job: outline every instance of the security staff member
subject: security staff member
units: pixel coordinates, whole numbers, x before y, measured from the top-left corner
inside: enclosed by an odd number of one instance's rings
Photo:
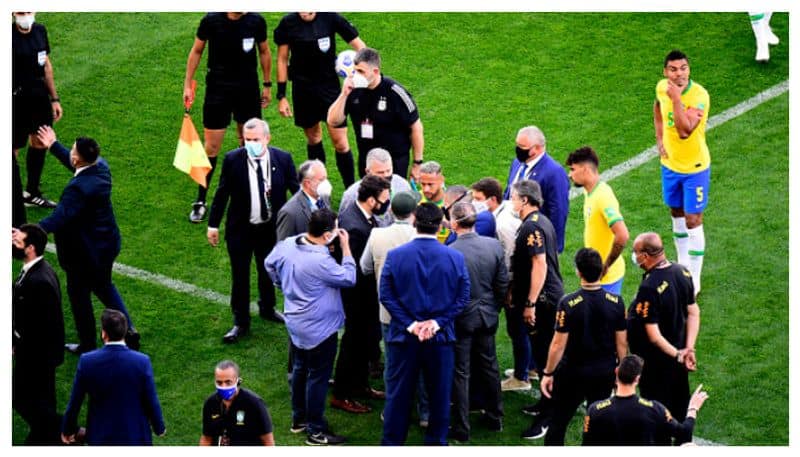
[[[613,389],[616,362],[627,354],[625,310],[622,297],[603,290],[599,282],[603,269],[603,261],[598,251],[590,248],[580,248],[575,256],[575,266],[582,286],[579,290],[562,298],[556,312],[555,334],[550,346],[549,354],[540,385],[543,395],[554,400],[554,416],[545,439],[545,445],[563,445],[568,424],[580,404],[585,400],[590,404],[608,397]]]
[[[292,104],[294,108],[295,125],[303,129],[307,140],[308,160],[318,159],[324,163],[325,159],[320,122],[327,120],[327,110],[340,93],[339,80],[335,71],[336,49],[336,33],[357,51],[365,47],[354,26],[339,14],[328,12],[301,12],[284,15],[274,32],[274,40],[277,46],[277,87],[278,111],[284,117],[292,117],[292,109],[286,96],[287,78],[292,81]],[[346,125],[339,127],[329,124],[327,128],[336,152],[336,164],[346,188],[354,183],[353,158],[348,141]]]
[[[607,399],[591,404],[584,419],[583,438],[583,445],[611,445],[615,446],[626,445],[657,445],[656,436],[662,434],[675,437],[678,442],[687,442],[691,440],[697,414],[708,397],[707,393],[701,390],[702,384],[698,386],[690,400],[686,419],[682,422],[677,421],[666,407],[658,401],[645,399],[635,394],[642,370],[643,361],[637,354],[624,357],[616,370],[617,388],[615,394]]]
[[[366,155],[372,149],[378,147],[388,150],[392,156],[394,172],[406,178],[408,171],[409,149],[413,149],[413,163],[411,174],[415,181],[419,181],[419,169],[423,161],[424,140],[423,129],[416,103],[403,86],[382,74],[380,69],[381,61],[377,51],[370,48],[363,48],[357,52],[355,59],[355,73],[344,81],[340,95],[329,108],[327,120],[329,125],[344,126],[348,114],[354,127],[359,151],[358,172],[363,178],[366,167]]]
[[[632,256],[635,263],[646,272],[638,291],[628,311],[628,331],[631,352],[639,355],[646,361],[640,383],[640,392],[643,397],[663,403],[680,422],[686,417],[689,394],[688,371],[696,371],[695,345],[700,325],[700,309],[696,302],[691,275],[683,265],[670,263],[665,257],[662,241],[657,233],[641,233],[634,242]],[[659,444],[669,444],[669,437],[662,434],[659,438]]]
[[[212,167],[206,177],[206,186],[198,186],[198,194],[189,217],[192,223],[201,223],[206,213],[205,201],[225,134],[232,115],[237,124],[237,135],[240,147],[244,145],[242,125],[251,118],[261,118],[261,108],[267,107],[271,100],[271,55],[267,39],[267,26],[265,20],[257,13],[228,12],[224,13],[210,13],[203,17],[197,30],[196,38],[188,56],[183,97],[185,104],[193,101],[192,81],[207,42],[209,46],[208,67],[203,115],[205,150]],[[264,77],[263,89],[259,90],[257,67],[259,61]]]
[[[23,197],[25,204],[48,208],[55,208],[56,203],[44,197],[39,188],[47,148],[35,136],[39,127],[44,125],[51,126],[62,117],[63,112],[55,86],[47,31],[44,25],[35,22],[35,14],[31,12],[14,12],[15,22],[12,26],[12,147],[16,158],[20,149],[25,146],[30,138],[30,144],[26,157],[27,185]]]
[[[217,445],[222,446],[274,446],[273,426],[270,415],[263,400],[256,393],[240,387],[241,381],[239,367],[234,361],[225,360],[218,363],[215,369],[215,378],[216,392],[205,400],[202,415],[203,419],[202,432],[199,444],[203,446]]]

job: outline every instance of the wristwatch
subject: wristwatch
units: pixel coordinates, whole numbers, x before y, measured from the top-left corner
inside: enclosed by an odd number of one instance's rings
[[[423,160],[413,160],[413,164],[417,165],[421,165],[423,162]]]

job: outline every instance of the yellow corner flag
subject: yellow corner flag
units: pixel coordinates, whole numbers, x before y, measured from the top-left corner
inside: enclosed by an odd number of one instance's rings
[[[211,165],[189,114],[184,115],[183,122],[173,164],[179,170],[190,175],[190,177],[200,185],[206,188],[206,176],[211,169]]]

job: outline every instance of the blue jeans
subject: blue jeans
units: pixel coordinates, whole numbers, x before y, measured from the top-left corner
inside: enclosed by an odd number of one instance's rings
[[[421,372],[418,380],[417,389],[417,410],[420,421],[429,421],[429,403],[427,394],[425,387],[423,373]],[[388,344],[385,343],[384,357],[385,359],[385,367],[389,367],[391,355],[388,349]],[[386,342],[389,326],[388,324],[381,323],[381,325],[383,336],[383,341]],[[385,388],[388,392],[388,370],[384,369],[384,378]]]
[[[328,387],[328,382],[332,374],[338,343],[338,334],[335,332],[317,346],[311,349],[302,349],[292,344],[294,359],[291,387],[292,414],[293,424],[308,422],[308,433],[313,434],[328,430],[327,422],[324,416],[325,403]]]
[[[511,340],[514,363],[514,377],[520,380],[528,381],[528,371],[535,367],[532,356],[532,351],[530,339],[530,335],[531,327],[524,322],[523,317],[524,306],[519,305],[515,305],[510,308],[506,307],[506,315],[507,331]]]

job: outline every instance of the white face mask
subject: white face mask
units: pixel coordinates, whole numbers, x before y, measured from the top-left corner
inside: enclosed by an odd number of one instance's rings
[[[332,192],[332,185],[327,178],[319,183],[316,190],[318,198],[327,198],[331,196]]]
[[[472,204],[477,214],[488,210],[488,206],[485,201],[475,201],[473,200]]]
[[[369,82],[367,78],[361,74],[356,72],[353,76],[352,81],[353,83],[353,87],[357,89],[363,88],[367,88],[369,86]]]
[[[637,257],[635,252],[632,252],[631,255],[631,259],[634,264],[638,267],[641,268],[641,264],[637,261]]]
[[[331,233],[333,234],[328,237],[326,237],[326,245],[330,245],[338,236],[338,229],[334,229]]]
[[[21,28],[25,30],[29,30],[32,26],[35,21],[35,16],[36,15],[32,14],[27,15],[15,16],[15,21],[17,25]]]

